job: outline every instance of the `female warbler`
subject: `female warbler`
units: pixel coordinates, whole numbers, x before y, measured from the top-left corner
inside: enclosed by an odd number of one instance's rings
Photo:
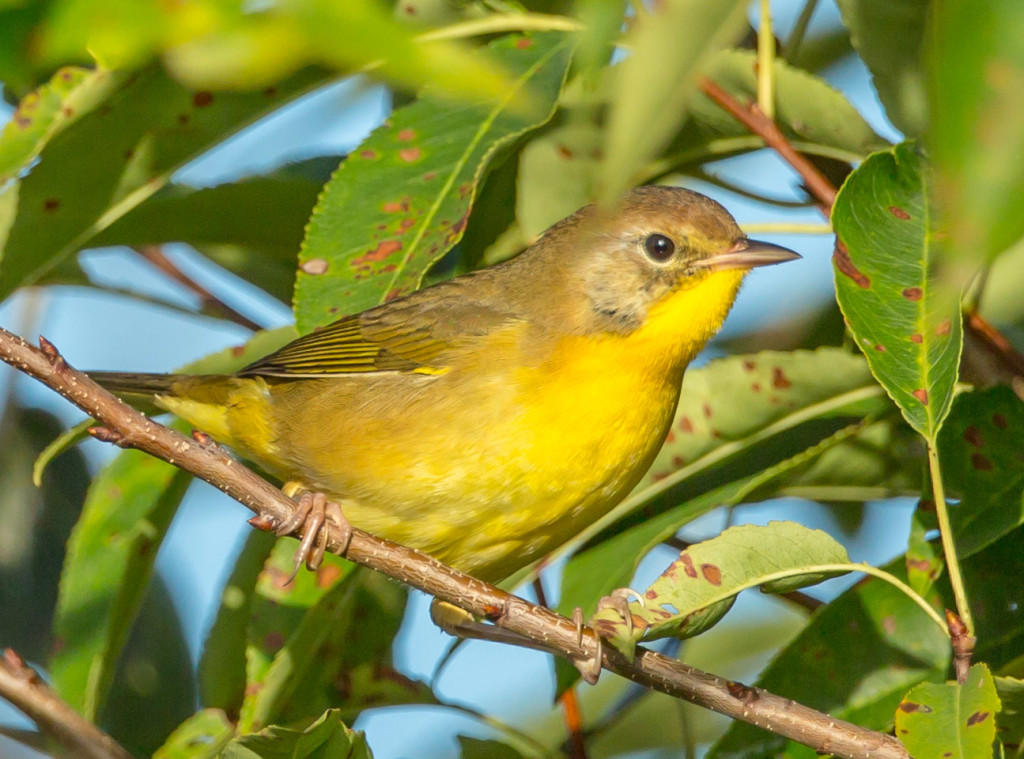
[[[345,517],[358,528],[428,552],[450,565],[486,580],[498,581],[557,547],[620,502],[650,466],[671,424],[685,368],[722,323],[748,270],[800,257],[783,247],[747,240],[726,210],[706,196],[680,188],[642,187],[629,193],[614,214],[587,207],[553,226],[521,256],[345,318],[305,336],[231,376],[94,373],[94,378],[118,394],[144,398],[174,413],[288,483],[286,492],[322,493],[342,506]]]

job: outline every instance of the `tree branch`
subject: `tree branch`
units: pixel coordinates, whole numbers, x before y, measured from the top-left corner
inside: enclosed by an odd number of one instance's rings
[[[51,737],[67,750],[68,754],[79,759],[132,759],[131,755],[112,738],[77,713],[65,702],[11,649],[6,648],[0,661],[0,695],[33,720],[45,734]]]
[[[14,335],[0,328],[0,359],[51,387],[103,425],[94,435],[125,448],[142,450],[190,472],[218,488],[258,514],[252,523],[266,530],[287,517],[294,510],[294,503],[275,487],[233,459],[220,447],[189,439],[145,417],[95,384],[88,376],[71,368],[50,343],[41,338],[41,351]],[[639,646],[632,663],[609,646],[603,646],[602,666],[631,680],[793,739],[822,752],[852,759],[907,759],[908,753],[895,738],[856,726],[763,690],[721,679]],[[455,570],[422,553],[354,529],[348,537],[330,524],[328,548],[350,559],[537,642],[548,650],[575,661],[588,658],[599,648],[595,632],[586,628],[581,634],[571,620]]]

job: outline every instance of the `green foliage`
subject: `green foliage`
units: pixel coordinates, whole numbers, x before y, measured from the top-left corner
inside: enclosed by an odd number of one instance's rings
[[[362,310],[416,289],[429,267],[461,239],[470,213],[481,174],[497,149],[550,118],[568,66],[571,49],[567,38],[555,34],[502,38],[489,46],[496,60],[515,73],[515,83],[504,100],[455,106],[436,95],[423,97],[394,113],[391,121],[377,130],[345,161],[326,188],[314,212],[300,256],[300,271],[295,295],[298,326],[303,333],[348,313]],[[540,100],[539,118],[525,117],[511,108],[515,93],[529,90]]]
[[[1014,0],[1000,0],[979,4],[964,0],[937,3],[933,23],[934,42],[928,81],[933,114],[928,143],[933,153],[937,175],[936,188],[948,234],[947,248],[956,256],[946,276],[960,284],[979,266],[990,262],[1024,235],[1024,219],[1016,202],[1024,191],[1024,103],[1018,95],[1024,83],[1024,43],[1019,35],[1007,32],[1024,24],[1024,6]]]
[[[775,349],[725,356],[687,373],[670,434],[649,471],[620,505],[549,559],[562,561],[558,608],[593,613],[601,597],[632,583],[645,589],[644,604],[631,603],[633,630],[611,609],[599,611],[593,624],[630,655],[643,641],[679,636],[684,658],[707,639],[720,671],[873,730],[894,731],[915,758],[1020,754],[1024,631],[1024,513],[1022,368],[1024,219],[1023,6],[1017,1],[837,0],[843,24],[800,40],[775,27],[782,51],[770,68],[774,120],[784,139],[842,185],[834,209],[836,299],[832,328],[777,323],[775,302],[761,314],[757,336]],[[217,302],[229,273],[244,280],[249,297],[292,304],[298,326],[260,332],[243,344],[195,361],[186,372],[230,372],[335,318],[514,255],[555,222],[591,201],[611,202],[634,182],[715,180],[766,143],[702,92],[700,81],[710,78],[743,107],[766,96],[748,31],[752,2],[697,0],[650,2],[451,0],[265,2],[122,0],[0,1],[0,77],[14,114],[0,132],[0,297],[38,306],[30,291],[93,287],[93,269],[79,253],[102,247],[189,245],[201,258],[185,275]],[[447,691],[409,676],[395,650],[409,598],[405,588],[334,556],[287,584],[295,542],[253,532],[228,573],[197,668],[193,667],[174,605],[153,563],[190,480],[178,470],[134,452],[123,453],[90,477],[76,444],[83,434],[12,395],[1,417],[0,642],[43,664],[59,695],[137,754],[163,758],[371,756],[363,736],[346,727],[374,708],[415,705],[448,710]],[[204,187],[185,184],[175,173],[266,115],[282,113],[300,97],[355,71],[392,86],[393,113],[345,156],[326,154]],[[579,688],[590,756],[711,747],[709,757],[808,757],[810,749],[741,722],[723,727],[662,694],[644,696],[608,676],[594,689]],[[790,591],[838,572],[868,502],[918,498],[907,545],[884,569],[924,599],[870,576],[813,611],[719,621],[744,590]],[[700,516],[789,498],[815,501],[836,520],[830,535],[788,522],[732,527],[669,558],[661,547]],[[498,733],[457,739],[463,757],[548,756],[566,752],[561,722],[482,716]],[[949,641],[922,607],[957,609],[949,578],[963,577],[978,638],[969,682],[951,684]],[[854,55],[865,66],[888,120],[913,141],[891,147],[821,71]],[[942,485],[949,496],[946,545],[936,538]],[[961,314],[963,294],[1000,332]],[[757,671],[737,670],[755,650],[773,659]],[[757,206],[769,222],[784,201]],[[558,671],[559,693],[578,677]],[[547,703],[546,682],[529,697]]]
[[[965,683],[923,683],[909,691],[898,706],[895,721],[896,733],[913,757],[920,759],[964,759],[989,755],[996,733],[996,715],[1000,710],[1000,703],[991,673],[984,664],[976,664],[971,669]]]
[[[928,130],[928,106],[926,84],[926,73],[923,61],[928,18],[933,8],[939,5],[928,0],[838,0],[844,23],[850,32],[852,43],[871,72],[874,85],[892,123],[908,137],[919,137]]]
[[[934,280],[940,254],[935,238],[934,216],[925,167],[913,145],[902,144],[890,152],[872,155],[849,177],[836,201],[833,220],[838,242],[834,259],[837,298],[855,340],[863,351],[874,374],[901,409],[908,422],[925,437],[935,437],[950,407],[957,377],[963,333],[955,294],[945,290]]]

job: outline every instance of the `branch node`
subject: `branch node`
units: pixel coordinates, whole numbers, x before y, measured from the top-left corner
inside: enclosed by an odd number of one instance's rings
[[[954,670],[957,681],[961,685],[966,682],[969,672],[976,642],[976,637],[969,635],[966,626],[958,614],[950,609],[945,609],[945,615],[951,638],[951,644],[954,656]]]
[[[248,522],[253,528],[263,531],[268,532],[274,531],[277,525],[277,521],[271,515],[264,513],[260,513],[247,520]]]
[[[37,672],[26,664],[17,652],[11,648],[5,648],[3,652],[3,657],[0,662],[5,670],[14,677],[31,684],[35,684],[39,682],[40,678]]]
[[[67,366],[66,362],[54,344],[42,336],[39,336],[39,343],[41,351],[53,367],[57,369],[61,369]]]
[[[120,447],[129,447],[128,441],[122,433],[109,427],[99,426],[88,428],[87,432],[93,437],[99,441],[116,445]]]
[[[756,689],[737,681],[727,681],[727,689],[730,695],[734,698],[749,706],[758,700],[760,696]]]
[[[205,448],[212,450],[217,450],[219,447],[215,440],[207,433],[198,429],[193,429],[191,432],[191,437],[198,443]]]

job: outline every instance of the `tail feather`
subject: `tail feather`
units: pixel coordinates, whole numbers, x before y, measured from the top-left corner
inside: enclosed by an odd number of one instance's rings
[[[88,372],[89,377],[109,391],[120,396],[127,396],[150,399],[158,395],[174,395],[174,386],[181,381],[183,375],[167,374],[156,374],[104,371]]]
[[[210,435],[220,442],[256,454],[266,447],[268,438],[267,401],[258,381],[219,375],[156,374],[98,371],[88,373],[98,384],[145,412],[168,411]]]

